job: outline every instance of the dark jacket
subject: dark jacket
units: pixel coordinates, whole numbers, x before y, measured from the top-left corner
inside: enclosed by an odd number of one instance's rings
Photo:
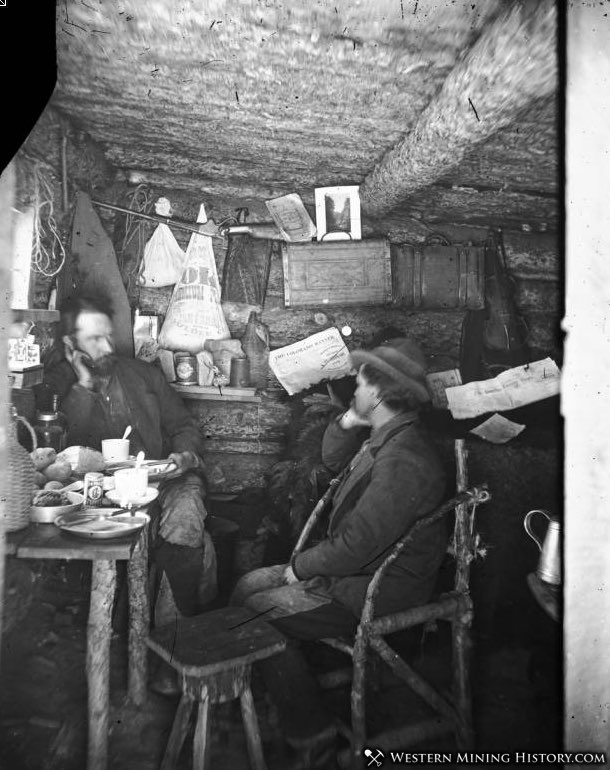
[[[169,385],[161,369],[154,365],[135,359],[118,357],[109,385],[109,392],[122,394],[125,401],[122,411],[127,415],[127,424],[124,419],[113,420],[109,405],[112,401],[111,394],[106,404],[101,393],[93,392],[77,384],[76,377],[70,364],[65,360],[45,372],[45,385],[60,396],[60,407],[68,419],[68,445],[85,445],[100,450],[102,439],[120,437],[128,423],[133,429],[130,439],[132,453],[144,449],[148,459],[164,459],[171,452],[191,451],[200,457],[203,451],[202,438],[196,422],[184,405],[181,398]]]
[[[293,561],[295,572],[301,580],[323,575],[319,588],[334,599],[349,607],[358,617],[361,613],[367,586],[373,574],[393,545],[417,519],[430,512],[441,502],[445,494],[445,474],[435,450],[423,431],[415,413],[398,415],[371,435],[370,441],[352,463],[353,467],[335,492],[326,539],[299,554]],[[447,544],[446,525],[441,521],[423,529],[405,548],[386,573],[376,601],[377,615],[423,604],[430,598]],[[340,470],[358,447],[360,431],[344,431],[335,421],[327,427],[323,442],[323,460],[334,470]]]

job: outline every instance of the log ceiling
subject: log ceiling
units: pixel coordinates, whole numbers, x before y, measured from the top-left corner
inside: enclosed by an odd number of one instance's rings
[[[295,0],[103,0],[65,0],[57,5],[57,88],[49,105],[66,115],[98,143],[110,163],[131,183],[145,181],[157,186],[220,199],[265,199],[296,191],[311,205],[315,186],[360,184],[364,214],[373,217],[399,212],[428,221],[557,229],[559,216],[556,15],[552,1],[472,0],[319,0],[314,4]]]

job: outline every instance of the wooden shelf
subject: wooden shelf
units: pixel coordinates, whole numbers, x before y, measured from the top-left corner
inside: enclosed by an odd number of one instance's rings
[[[256,388],[238,388],[227,386],[221,388],[209,386],[197,386],[183,385],[176,383],[170,383],[173,388],[185,399],[196,400],[233,401],[261,403],[261,396],[256,394]]]
[[[12,309],[13,322],[30,321],[36,322],[37,321],[49,323],[60,321],[60,314],[58,310],[52,310],[36,308],[25,308],[21,309]]]

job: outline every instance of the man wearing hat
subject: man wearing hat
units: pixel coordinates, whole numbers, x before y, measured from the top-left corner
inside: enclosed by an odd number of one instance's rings
[[[298,646],[298,641],[354,634],[370,579],[393,545],[415,521],[437,507],[445,495],[445,475],[440,462],[419,421],[418,410],[429,398],[425,377],[425,358],[415,342],[399,337],[373,349],[355,351],[350,356],[357,373],[357,385],[350,408],[327,427],[321,448],[324,461],[332,470],[343,472],[334,495],[325,539],[295,555],[290,564],[258,569],[239,580],[232,601],[262,613],[293,642],[281,655],[260,664],[263,677],[278,710],[286,741],[297,753],[290,768],[326,768],[333,753],[336,733]],[[441,521],[419,531],[387,571],[375,602],[379,615],[421,605],[430,599],[447,544],[447,533]],[[370,438],[362,443],[363,427],[370,427]]]

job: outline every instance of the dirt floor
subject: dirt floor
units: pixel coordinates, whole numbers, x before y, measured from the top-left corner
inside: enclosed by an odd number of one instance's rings
[[[86,765],[86,705],[85,648],[88,605],[89,564],[82,562],[28,563],[36,575],[33,600],[24,618],[3,637],[0,679],[0,769],[5,770],[82,770]],[[511,604],[499,608],[507,621],[503,624],[495,611],[493,628],[486,622],[474,630],[473,685],[477,752],[524,751],[541,752],[561,749],[560,626],[549,618],[524,587]],[[145,707],[135,710],[126,698],[126,653],[125,620],[117,616],[112,644],[111,725],[109,740],[109,767],[115,770],[152,770],[159,766],[177,702],[151,693]],[[241,770],[249,767],[238,714],[229,706],[217,708],[212,728],[212,767],[216,770]],[[405,720],[422,709],[412,695],[388,674],[382,676],[381,691],[372,695],[370,714],[373,727],[385,727],[398,717]],[[427,634],[426,638],[412,650],[415,665],[428,672],[443,688],[450,674],[445,631]],[[276,716],[256,679],[255,694],[269,770],[283,770],[284,757]],[[327,694],[338,713],[347,714],[347,689],[340,689]],[[456,750],[451,738],[432,741],[424,749],[439,751]],[[180,760],[180,770],[191,768],[189,736]],[[488,620],[489,613],[482,612],[480,618]]]

